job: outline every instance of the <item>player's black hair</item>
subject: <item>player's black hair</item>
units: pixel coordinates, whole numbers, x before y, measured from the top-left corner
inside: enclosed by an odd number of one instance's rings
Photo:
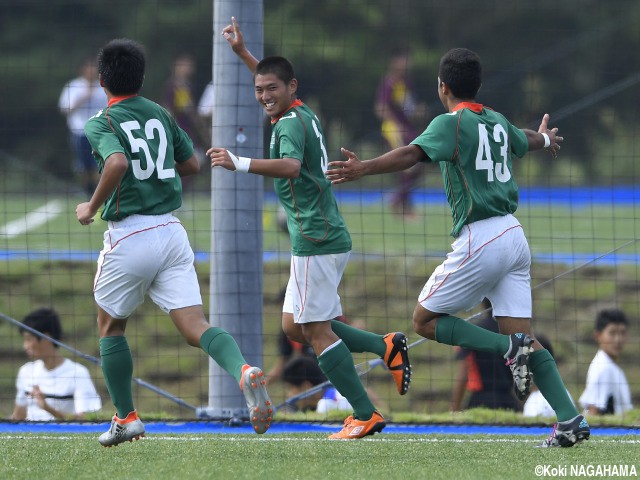
[[[288,361],[283,368],[282,379],[283,382],[298,387],[302,385],[305,381],[309,381],[314,386],[322,383],[327,380],[319,366],[317,360],[309,356],[304,355],[295,357]]]
[[[106,44],[99,52],[97,58],[98,72],[105,87],[114,95],[129,95],[138,93],[143,84],[145,72],[145,56],[144,47],[131,39],[115,39]]]
[[[622,324],[628,327],[628,321],[625,315],[621,310],[617,309],[605,309],[598,312],[596,317],[595,326],[595,330],[598,332],[602,332],[608,325],[613,323],[618,324]]]
[[[41,333],[46,334],[50,337],[56,340],[61,340],[62,334],[62,329],[60,319],[57,313],[53,309],[47,308],[40,308],[30,313],[24,318],[22,323],[26,326],[31,328]],[[20,326],[19,330],[21,334],[25,332],[32,333]],[[54,347],[58,348],[58,345],[54,343]]]
[[[286,58],[279,56],[269,56],[271,57],[266,57],[259,62],[256,68],[255,75],[275,74],[278,79],[282,81],[287,85],[295,78],[295,74],[293,66]]]
[[[439,72],[440,81],[445,83],[448,86],[455,97],[462,100],[474,100],[481,85],[482,79],[482,69],[480,57],[473,51],[463,48],[455,48],[450,50],[440,59]]]

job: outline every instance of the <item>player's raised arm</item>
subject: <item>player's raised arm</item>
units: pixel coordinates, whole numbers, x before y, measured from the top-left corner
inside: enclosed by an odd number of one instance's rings
[[[235,17],[231,18],[232,23],[228,25],[222,30],[222,34],[238,57],[242,59],[253,75],[259,62],[250,52],[246,47],[242,33]]]
[[[536,150],[545,149],[549,151],[553,158],[556,158],[559,150],[561,149],[560,144],[563,140],[563,137],[557,135],[558,130],[557,126],[551,129],[547,128],[550,116],[546,113],[543,117],[537,132],[527,129],[522,129],[527,136],[529,144],[529,150]]]
[[[422,149],[414,145],[407,145],[409,146],[400,147],[373,159],[364,161],[359,160],[356,154],[348,150],[341,148],[342,153],[347,157],[347,161],[336,161],[328,163],[329,169],[326,173],[326,177],[334,184],[343,183],[356,180],[366,175],[371,175],[395,172],[405,170],[415,165],[426,157]]]

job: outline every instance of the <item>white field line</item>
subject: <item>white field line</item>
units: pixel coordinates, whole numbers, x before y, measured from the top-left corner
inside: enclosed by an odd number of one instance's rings
[[[188,434],[176,434],[176,436],[170,436],[147,434],[146,438],[140,439],[141,442],[152,441],[189,442],[210,440],[232,442],[302,442],[329,442],[325,437],[287,437],[267,435],[257,437],[251,434],[244,436],[229,436],[218,434],[213,434],[206,436],[192,436]],[[391,438],[363,438],[360,442],[387,442],[420,443],[517,443],[528,435],[519,435],[514,440],[514,437],[462,438],[431,438],[427,437],[421,438],[405,438],[398,434]],[[76,435],[41,435],[37,434],[11,435],[0,434],[0,440],[71,440],[87,433],[80,433]],[[588,445],[594,443],[640,444],[640,439],[618,439],[614,436],[604,436],[600,438],[592,438],[584,444]],[[535,438],[543,435],[530,435]]]
[[[35,229],[44,224],[52,220],[63,212],[62,203],[58,200],[53,200],[31,212],[27,213],[24,217],[9,222],[0,228],[0,236],[4,236],[11,238]]]

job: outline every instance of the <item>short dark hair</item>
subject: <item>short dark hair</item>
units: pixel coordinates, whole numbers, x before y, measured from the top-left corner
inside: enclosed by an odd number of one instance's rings
[[[108,43],[99,51],[97,59],[98,72],[105,87],[114,95],[128,95],[138,93],[143,84],[145,72],[145,55],[144,48],[138,43],[132,40],[123,38],[112,40]]]
[[[279,56],[269,56],[271,57],[266,57],[259,62],[255,71],[255,75],[275,74],[277,78],[287,84],[288,84],[295,78],[295,74],[293,66],[286,58]]]
[[[595,324],[595,330],[599,332],[603,331],[608,325],[614,323],[618,324],[622,324],[628,327],[628,321],[625,315],[622,311],[618,309],[613,308],[611,309],[606,309],[602,310],[597,314]]]
[[[439,72],[440,81],[446,84],[456,98],[464,100],[469,99],[474,99],[482,83],[482,69],[480,57],[473,51],[463,48],[455,48],[450,50],[440,59]]]
[[[54,339],[60,341],[62,337],[62,329],[60,319],[56,311],[50,308],[40,308],[26,315],[22,323],[26,326],[39,332],[45,334]],[[32,333],[24,328],[20,327],[19,330],[21,334],[25,332]],[[57,348],[58,344],[53,344]]]
[[[309,356],[303,355],[305,356],[297,356],[288,361],[283,368],[282,379],[283,382],[298,387],[302,385],[305,381],[309,381],[314,386],[318,385],[326,381],[326,378],[319,366],[317,360]]]

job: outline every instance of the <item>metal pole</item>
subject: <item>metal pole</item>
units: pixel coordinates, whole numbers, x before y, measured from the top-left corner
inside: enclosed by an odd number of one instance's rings
[[[262,367],[262,312],[263,244],[262,227],[263,177],[251,174],[230,172],[217,167],[212,173],[211,187],[212,191],[211,206],[210,323],[226,330],[235,338],[248,363]],[[227,148],[237,155],[262,158],[262,112],[254,96],[252,75],[234,53],[220,33],[229,22],[234,15],[241,23],[247,47],[260,59],[263,51],[263,0],[213,0],[213,69],[214,97],[212,123],[212,145]],[[235,418],[248,416],[244,398],[235,379],[210,360],[209,400],[208,407],[199,415],[217,418]]]

